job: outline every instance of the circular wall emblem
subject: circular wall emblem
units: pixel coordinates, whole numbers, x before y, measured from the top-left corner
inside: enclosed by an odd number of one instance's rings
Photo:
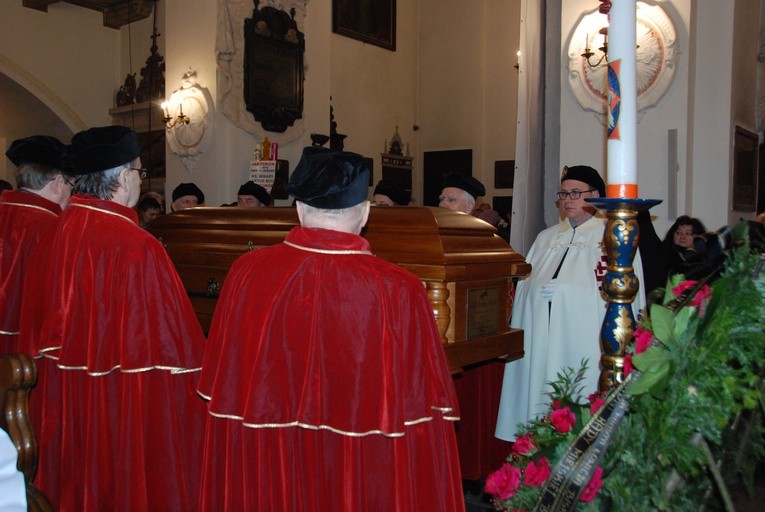
[[[678,50],[674,25],[663,9],[659,5],[652,6],[639,1],[637,5],[636,17],[637,71],[637,103],[638,113],[657,104],[668,88],[674,75],[675,63],[675,54]],[[594,65],[601,57],[606,35],[602,29],[608,25],[607,17],[596,10],[588,14],[584,15],[571,34],[568,46],[568,81],[581,107],[603,115],[603,122],[610,124],[610,120],[605,119],[608,102],[613,99],[609,93],[608,63],[605,58],[593,68],[582,55],[587,47],[594,55],[589,60]]]

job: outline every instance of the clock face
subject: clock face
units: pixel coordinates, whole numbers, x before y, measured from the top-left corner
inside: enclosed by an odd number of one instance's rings
[[[189,119],[188,123],[179,122],[167,129],[167,142],[172,152],[183,158],[198,155],[204,151],[210,133],[208,115],[208,105],[205,95],[198,85],[179,89],[172,94],[168,102],[173,105],[169,110],[169,114],[176,120],[181,113]]]

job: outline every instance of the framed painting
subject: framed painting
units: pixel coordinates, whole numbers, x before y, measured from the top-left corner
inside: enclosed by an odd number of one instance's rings
[[[754,212],[756,208],[758,183],[757,184],[758,168],[758,135],[739,126],[735,126],[734,139],[733,188],[732,194],[733,210],[744,212]]]
[[[334,33],[361,41],[393,51],[396,49],[396,0],[332,0],[332,27]]]

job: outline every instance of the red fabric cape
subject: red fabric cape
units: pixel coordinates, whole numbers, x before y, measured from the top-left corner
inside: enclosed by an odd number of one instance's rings
[[[113,202],[75,195],[62,215],[48,250],[40,258],[39,272],[28,272],[27,286],[47,291],[39,294],[24,294],[19,345],[35,357],[46,356],[41,362],[38,388],[30,398],[41,403],[40,460],[37,482],[57,503],[59,510],[195,510],[204,417],[204,402],[194,393],[204,347],[204,337],[176,271],[160,243],[139,227],[135,211]]]
[[[21,190],[5,190],[0,196],[0,354],[16,352],[23,284],[30,254],[36,245],[51,234],[61,213],[61,209],[59,205],[34,193]]]
[[[198,392],[210,400],[203,469],[202,508],[206,510],[398,510],[464,510],[453,422],[458,418],[453,382],[427,296],[416,276],[370,254],[367,240],[352,234],[298,227],[289,232],[285,243],[246,254],[235,261],[228,274],[213,319]]]

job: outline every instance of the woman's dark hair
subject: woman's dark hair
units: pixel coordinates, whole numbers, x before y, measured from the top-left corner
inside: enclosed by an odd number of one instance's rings
[[[663,241],[665,245],[671,246],[674,242],[674,235],[680,226],[690,225],[692,228],[693,235],[700,235],[705,233],[708,231],[700,220],[686,215],[682,215],[676,219],[675,223],[668,230]]]

